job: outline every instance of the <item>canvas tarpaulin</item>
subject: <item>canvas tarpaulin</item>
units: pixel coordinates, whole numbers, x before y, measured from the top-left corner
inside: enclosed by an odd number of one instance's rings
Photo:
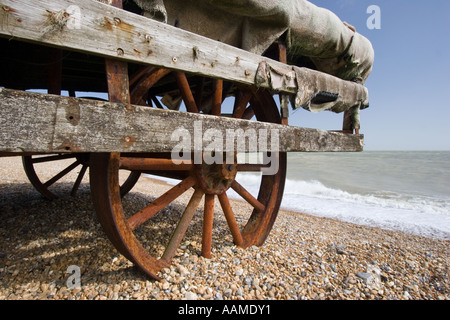
[[[358,33],[350,26],[343,22],[332,12],[304,0],[134,0],[144,10],[146,15],[178,26],[183,29],[248,50],[254,53],[261,54],[278,38],[287,31],[289,35],[289,49],[290,55],[299,55],[309,57],[319,70],[346,80],[365,82],[371,70],[374,56],[372,47],[369,41]]]
[[[288,55],[294,61],[298,57],[307,57],[314,65],[317,70],[342,79],[364,84],[371,71],[374,57],[374,53],[371,43],[351,26],[341,21],[335,14],[328,10],[317,6],[305,0],[134,0],[146,16],[178,27],[243,49],[258,54],[263,54],[268,47],[282,35],[287,35]]]

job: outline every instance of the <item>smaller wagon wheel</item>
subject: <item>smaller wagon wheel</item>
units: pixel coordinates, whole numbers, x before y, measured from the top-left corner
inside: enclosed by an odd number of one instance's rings
[[[71,190],[71,195],[75,196],[84,177],[89,167],[89,153],[72,153],[70,154],[54,154],[34,156],[23,156],[22,160],[25,172],[30,182],[39,193],[49,200],[53,200],[58,198],[58,195],[52,190],[52,186],[62,178],[73,172],[79,171]],[[141,173],[138,171],[131,171],[126,179],[120,186],[120,192],[121,196],[125,195],[131,190],[138,180]],[[64,163],[64,169],[52,176],[51,178],[44,182],[41,180],[40,167],[42,166],[45,171],[67,160],[73,160],[68,164]]]
[[[261,176],[259,191],[251,192],[241,185],[236,177],[238,171],[247,172],[262,171],[264,164],[241,164],[237,162],[221,164],[193,164],[195,163],[174,164],[169,154],[156,156],[135,154],[130,156],[117,153],[94,153],[91,158],[90,182],[94,205],[101,224],[108,237],[117,250],[150,277],[159,279],[158,274],[161,269],[169,266],[181,243],[198,208],[204,198],[204,211],[202,245],[202,255],[210,258],[212,245],[214,202],[218,199],[235,244],[243,248],[264,243],[276,219],[282,198],[286,174],[286,153],[278,152],[270,156],[278,158],[279,168],[276,173]],[[235,85],[233,93],[235,102],[232,114],[224,114],[222,107],[225,86],[223,81],[207,79],[210,90],[207,94],[206,86],[200,85],[193,90],[184,73],[174,72],[176,86],[186,106],[187,112],[202,112],[218,116],[230,116],[241,119],[251,119],[254,115],[258,121],[281,123],[281,116],[272,96],[269,92],[252,88],[239,88]],[[118,185],[118,173],[120,169],[139,170],[146,173],[179,179],[179,183],[151,202],[144,205],[137,212],[122,202]],[[189,191],[194,191],[180,219],[174,223],[171,237],[167,244],[154,243],[159,231],[157,224],[152,223],[152,218],[165,212],[165,208]],[[227,193],[233,189],[248,205],[246,223],[236,217]],[[152,70],[147,82],[153,85],[167,74],[164,70]],[[204,109],[200,102],[204,98],[214,101],[211,109]],[[173,88],[164,83],[164,92],[173,92]],[[150,90],[146,96],[156,96],[156,91]]]

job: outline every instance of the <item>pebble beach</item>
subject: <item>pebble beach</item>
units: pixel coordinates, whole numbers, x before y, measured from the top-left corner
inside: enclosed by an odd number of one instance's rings
[[[91,198],[88,177],[84,179],[76,196],[70,196],[70,190],[77,173],[67,176],[55,185],[55,192],[62,196],[53,201],[45,200],[32,186],[25,174],[20,157],[5,157],[0,160],[0,300],[267,300],[448,300],[450,296],[449,271],[450,241],[423,237],[403,233],[347,223],[336,220],[281,210],[270,235],[262,247],[239,248],[234,245],[224,216],[218,204],[215,209],[212,259],[206,259],[200,256],[203,207],[199,208],[171,266],[161,271],[161,282],[147,277],[116,251],[105,235],[96,217]],[[167,191],[171,185],[142,176],[137,185],[125,198],[126,205],[139,207]],[[169,229],[168,225],[179,218],[189,198],[187,193],[155,217],[151,227],[156,230],[155,241],[168,241],[170,234],[162,231]],[[247,219],[244,204],[231,200],[238,223]],[[80,272],[80,285],[75,287],[69,285],[71,267],[76,266]]]

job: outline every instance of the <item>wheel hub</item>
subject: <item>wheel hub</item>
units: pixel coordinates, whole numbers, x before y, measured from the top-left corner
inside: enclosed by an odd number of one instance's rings
[[[196,165],[195,172],[196,177],[199,187],[207,194],[213,194],[218,195],[223,193],[230,188],[232,184],[236,177],[237,171],[237,165],[236,161],[233,163],[215,164],[209,165],[205,163],[200,165]]]

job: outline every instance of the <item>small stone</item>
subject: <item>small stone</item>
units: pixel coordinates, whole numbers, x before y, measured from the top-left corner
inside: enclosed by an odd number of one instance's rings
[[[336,251],[338,254],[342,254],[342,255],[346,254],[345,250],[346,246],[342,245],[338,245],[337,247],[336,245]]]
[[[252,285],[253,279],[250,277],[246,277],[244,280],[244,284],[250,286]]]
[[[412,298],[408,291],[404,291],[403,296],[405,299],[411,299]]]
[[[225,297],[230,298],[232,295],[232,289],[229,288],[224,291],[224,295]]]
[[[367,269],[367,272],[357,272],[356,276],[362,279],[364,284],[369,288],[372,289],[380,289],[381,285],[381,279],[380,275],[381,271],[378,267],[373,265],[369,265]]]
[[[185,267],[181,265],[178,265],[177,268],[178,273],[182,276],[184,277],[190,274],[189,270]]]
[[[365,281],[366,281],[372,277],[373,276],[369,273],[363,272],[359,272],[355,275],[358,277],[364,280]]]
[[[190,291],[189,291],[185,293],[183,300],[197,300],[198,297],[196,296],[198,295]]]
[[[244,272],[243,273],[243,269],[238,269],[235,271],[235,275],[238,276],[242,276]]]
[[[165,290],[169,289],[170,285],[167,281],[163,283],[161,287],[164,291]]]

